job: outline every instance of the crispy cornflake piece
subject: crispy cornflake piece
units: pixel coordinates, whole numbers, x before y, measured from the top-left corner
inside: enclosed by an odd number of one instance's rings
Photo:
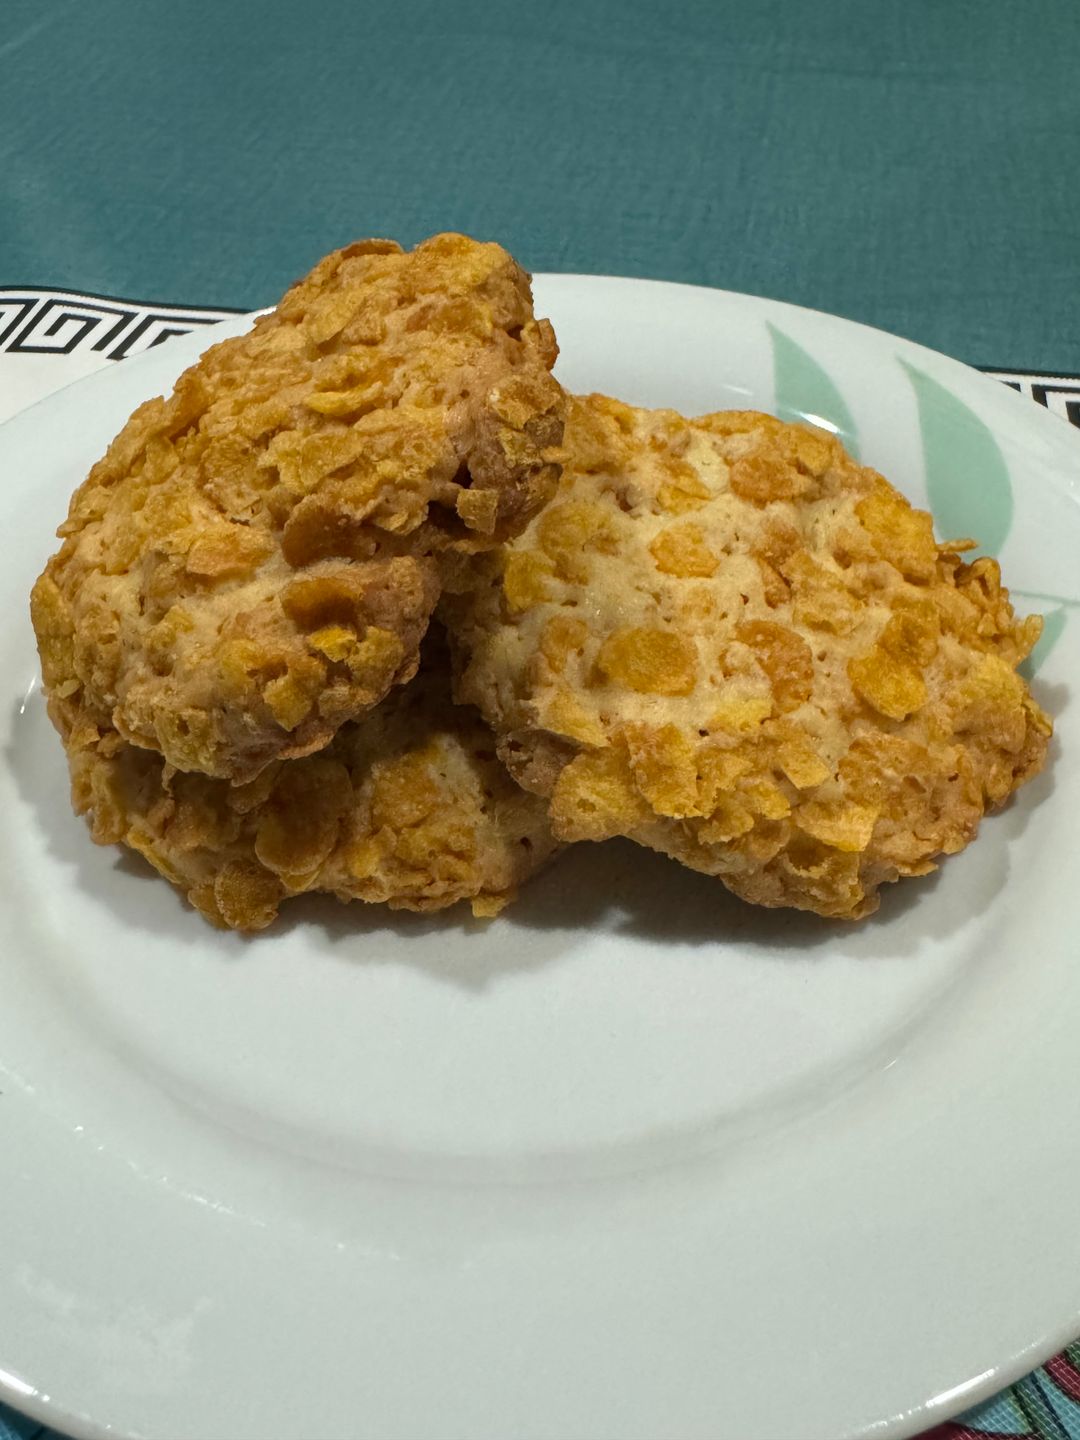
[[[324,678],[324,671],[316,661],[301,669],[298,665],[290,672],[268,682],[263,691],[265,703],[280,728],[287,733],[294,732],[311,710]]]
[[[900,661],[918,667],[928,665],[936,656],[940,631],[940,624],[930,605],[920,601],[893,614],[883,630],[879,639],[881,648]]]
[[[698,784],[699,813],[706,816],[713,814],[720,802],[722,796],[736,787],[738,781],[753,769],[751,757],[740,748],[729,749],[709,744],[697,746],[696,759],[699,779]]]
[[[549,796],[554,833],[569,841],[625,835],[711,875],[754,904],[796,906],[830,917],[857,919],[875,909],[882,883],[926,872],[971,841],[985,812],[1001,803],[1042,765],[1051,725],[1015,671],[1041,632],[1039,617],[1016,618],[993,559],[962,560],[962,545],[936,546],[931,522],[873,471],[856,465],[833,436],[749,412],[714,413],[695,422],[593,396],[570,401],[563,473],[554,507],[498,554],[477,559],[442,608],[457,651],[459,697],[477,705],[500,737],[500,751],[529,790]]]
[[[527,551],[509,551],[505,557],[505,565],[502,577],[502,587],[507,606],[511,612],[521,612],[549,598],[551,592],[550,581],[554,575],[554,563],[543,554]]]
[[[684,637],[671,631],[648,627],[619,628],[607,637],[600,649],[597,658],[598,667],[607,680],[642,694],[672,696],[688,695],[696,685],[698,667],[696,648]]]
[[[459,516],[471,530],[485,536],[494,534],[498,521],[498,494],[492,490],[461,490],[455,499],[455,508]]]
[[[543,701],[539,718],[545,729],[584,745],[602,747],[607,743],[604,729],[589,708],[565,686],[556,689]]]
[[[542,654],[554,673],[561,673],[572,654],[582,651],[588,639],[588,627],[585,621],[573,616],[556,614],[545,625],[540,637],[540,647]]]
[[[564,580],[581,582],[586,570],[590,552],[612,554],[615,546],[614,525],[609,513],[610,507],[598,504],[570,501],[556,501],[547,507],[538,518],[536,528],[541,550],[553,563],[556,574]]]
[[[558,834],[564,840],[599,840],[628,833],[628,829],[648,819],[648,806],[636,787],[627,755],[622,748],[610,748],[596,753],[583,753],[571,761],[560,773],[552,795],[550,810],[552,820]]]
[[[429,650],[428,663],[412,683],[400,688],[361,720],[344,724],[326,749],[309,757],[275,762],[246,785],[174,770],[155,754],[89,724],[65,732],[75,809],[87,815],[95,841],[135,848],[215,926],[256,931],[272,923],[284,898],[308,892],[327,892],[344,901],[384,902],[395,908],[431,911],[468,899],[479,916],[495,915],[555,849],[543,801],[517,787],[495,756],[492,735],[473,710],[450,704],[447,659]]]
[[[878,646],[866,656],[855,657],[848,662],[848,675],[855,692],[883,715],[895,720],[902,720],[922,707],[927,701],[929,692],[922,674],[915,666],[894,658],[883,646]]]
[[[846,800],[835,802],[813,801],[804,804],[799,811],[798,822],[799,828],[829,846],[844,852],[859,853],[865,851],[870,843],[878,813],[875,807]]]
[[[773,705],[770,689],[764,687],[757,693],[739,693],[736,687],[724,686],[716,697],[705,720],[705,728],[710,731],[725,732],[739,736],[753,735],[772,711]]]
[[[812,488],[812,480],[788,461],[787,457],[773,446],[764,445],[737,459],[731,468],[731,489],[736,496],[762,506],[774,501],[790,501],[800,498]]]
[[[666,478],[656,491],[656,500],[659,508],[676,515],[699,509],[712,497],[708,484],[686,462],[676,459],[668,459],[665,469]]]
[[[276,916],[281,890],[275,878],[255,861],[244,859],[227,859],[217,871],[212,881],[194,888],[189,897],[208,919],[224,928],[254,930],[265,928]],[[156,854],[149,845],[143,854],[153,864]]]
[[[213,527],[194,541],[185,558],[185,567],[187,574],[208,580],[220,580],[248,575],[269,557],[274,547],[272,539],[264,533],[249,530],[245,525],[236,524]]]
[[[701,814],[701,783],[696,746],[673,725],[656,728],[645,725],[628,725],[623,732],[627,745],[631,770],[636,788],[657,815],[674,818]],[[721,783],[718,767],[714,765],[710,788],[720,788]]]
[[[822,629],[846,635],[854,626],[857,603],[840,576],[828,565],[815,560],[804,550],[797,550],[780,560],[779,573],[791,587],[792,615],[798,627],[805,632]],[[774,605],[784,603],[788,597],[780,592],[778,598],[768,602]]]
[[[358,642],[356,631],[350,627],[338,624],[329,624],[321,628],[313,630],[309,633],[309,644],[317,651],[328,659],[335,662],[347,661],[355,652]]]
[[[831,777],[830,768],[798,725],[779,719],[771,723],[768,734],[774,748],[775,765],[799,791],[818,787]]]
[[[961,706],[962,724],[970,725],[989,710],[1017,711],[1022,703],[1026,688],[1022,680],[1011,667],[994,654],[980,656],[979,662],[965,678],[959,687],[957,696]]]
[[[696,830],[697,839],[704,845],[724,845],[753,831],[756,818],[754,812],[743,797],[737,794],[722,794],[717,799],[715,807]]]
[[[683,523],[664,530],[651,543],[649,548],[658,569],[667,574],[683,577],[711,577],[719,566],[719,558],[709,547],[700,526],[690,523]]]
[[[793,630],[772,621],[753,620],[740,623],[735,629],[735,639],[750,647],[769,680],[776,708],[782,713],[795,709],[810,697],[813,678],[813,660],[808,643]]]
[[[855,512],[879,554],[909,579],[926,581],[933,578],[937,568],[939,553],[934,537],[932,519],[928,513],[916,510],[883,480],[877,476],[878,483],[855,507]]]
[[[33,614],[50,696],[84,712],[181,770],[244,782],[273,761],[313,753],[411,675],[440,588],[439,567],[448,555],[487,549],[517,533],[554,492],[566,400],[550,372],[557,351],[551,327],[533,316],[528,277],[500,246],[441,234],[405,253],[391,241],[363,241],[327,256],[245,335],[214,346],[178,380],[172,395],[140,406],[74,495],[59,549],[35,587]],[[357,644],[338,636],[326,647],[330,627],[352,627]],[[179,607],[186,623],[162,628]],[[377,632],[393,636],[394,644],[366,640]]]

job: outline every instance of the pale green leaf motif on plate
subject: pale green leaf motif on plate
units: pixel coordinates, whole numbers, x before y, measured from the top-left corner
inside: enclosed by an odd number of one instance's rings
[[[855,422],[847,405],[833,380],[813,357],[786,334],[771,323],[767,322],[772,344],[776,414],[782,420],[817,425],[835,433],[853,457],[858,459],[858,440]]]
[[[990,429],[966,404],[921,370],[901,361],[916,394],[929,501],[939,536],[943,539],[973,538],[978,542],[980,554],[997,555],[1009,534],[1013,513],[1013,494],[1008,468]]]

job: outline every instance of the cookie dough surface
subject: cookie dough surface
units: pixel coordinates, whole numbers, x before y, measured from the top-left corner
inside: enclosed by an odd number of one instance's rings
[[[418,648],[438,595],[438,553],[482,549],[517,532],[552,491],[565,399],[549,372],[557,352],[550,326],[534,319],[528,277],[500,246],[442,234],[406,253],[390,241],[363,241],[328,256],[246,335],[217,344],[180,378],[170,398],[150,400],[136,411],[73,497],[61,544],[34,588],[32,610],[47,691],[75,719],[84,713],[177,768],[244,782],[276,759],[312,754],[416,671]]]
[[[375,711],[343,727],[319,755],[273,763],[244,785],[172,769],[155,753],[131,745],[114,731],[101,733],[88,716],[65,736],[75,810],[86,815],[96,842],[125,845],[141,854],[216,926],[252,931],[271,924],[283,900],[310,891],[328,892],[343,901],[385,902],[393,908],[433,912],[467,899],[478,916],[494,915],[555,851],[544,802],[518,788],[496,757],[491,733],[473,710],[450,703],[448,665],[428,645],[423,669],[409,685],[396,689]]]
[[[856,465],[832,436],[751,412],[718,413],[692,421],[594,396],[570,401],[563,475],[555,498],[517,539],[460,574],[442,609],[457,651],[457,697],[478,706],[500,735],[499,752],[522,785],[548,798],[555,834],[564,841],[625,835],[712,875],[748,901],[858,919],[876,908],[881,883],[933,870],[937,856],[958,851],[973,838],[983,813],[998,806],[1042,765],[1051,726],[1015,670],[1041,633],[1039,617],[1015,618],[994,560],[963,561],[964,544],[938,546],[929,515],[916,510],[875,471]]]

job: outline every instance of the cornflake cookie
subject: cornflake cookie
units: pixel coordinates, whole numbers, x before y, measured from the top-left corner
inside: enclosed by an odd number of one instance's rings
[[[32,609],[47,690],[73,727],[81,714],[182,770],[248,782],[274,759],[309,755],[416,671],[418,649],[438,593],[435,556],[443,550],[477,551],[517,532],[553,489],[565,399],[549,372],[557,351],[550,325],[533,317],[528,277],[500,246],[441,234],[405,254],[393,241],[366,240],[328,256],[247,334],[215,346],[179,379],[171,397],[140,406],[76,493],[60,533],[64,543],[34,587]]]
[[[328,891],[343,901],[387,902],[390,907],[432,912],[467,898],[477,916],[494,916],[555,849],[543,803],[514,784],[496,757],[491,733],[472,710],[450,703],[448,666],[437,658],[360,721],[346,723],[319,755],[271,763],[255,780],[242,785],[176,770],[151,751],[130,744],[114,731],[100,732],[88,715],[65,733],[75,812],[87,815],[95,842],[125,845],[140,853],[216,926],[253,932],[272,923],[282,899],[309,891]]]
[[[878,473],[856,465],[832,436],[754,413],[719,413],[690,422],[669,411],[647,412],[596,396],[570,402],[563,476],[557,496],[519,539],[460,575],[443,608],[459,654],[458,699],[476,704],[500,733],[500,753],[522,785],[549,798],[555,834],[564,841],[628,836],[721,880],[745,900],[856,920],[876,908],[881,883],[934,870],[935,856],[957,852],[972,839],[984,812],[997,807],[1042,765],[1052,726],[1014,670],[1040,636],[1040,618],[1016,619],[993,559],[961,560],[970,543],[936,544],[929,515],[912,508]]]

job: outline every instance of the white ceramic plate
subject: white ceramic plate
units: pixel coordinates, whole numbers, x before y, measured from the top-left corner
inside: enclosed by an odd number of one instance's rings
[[[854,928],[740,907],[714,883],[626,844],[570,852],[492,925],[298,901],[272,933],[251,941],[214,933],[139,863],[94,847],[68,809],[62,752],[44,717],[25,599],[73,488],[136,403],[167,386],[204,345],[243,322],[186,338],[65,390],[0,430],[2,569],[0,832],[0,1378],[6,1399],[77,1436],[408,1440],[777,1440],[909,1435],[991,1393],[1079,1332],[1080,969],[1074,852],[1080,764],[1077,706],[1066,704],[1080,653],[1078,439],[1060,420],[952,361],[851,323],[755,298],[634,280],[546,276],[535,287],[560,336],[562,381],[692,413],[734,405],[810,414],[832,424],[918,502],[931,497],[945,531],[975,532],[1001,551],[1006,577],[1056,616],[1036,687],[1059,725],[1050,769],[937,877],[895,888],[875,919]]]

